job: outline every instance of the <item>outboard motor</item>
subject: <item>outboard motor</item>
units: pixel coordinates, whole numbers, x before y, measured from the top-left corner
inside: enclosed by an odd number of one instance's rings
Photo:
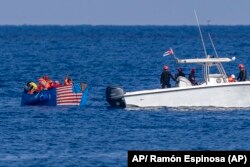
[[[111,106],[125,108],[126,106],[124,97],[124,93],[123,89],[117,86],[108,86],[106,89],[106,99],[107,101]]]

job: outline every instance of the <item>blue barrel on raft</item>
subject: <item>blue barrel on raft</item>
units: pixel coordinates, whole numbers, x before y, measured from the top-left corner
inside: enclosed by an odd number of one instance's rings
[[[23,106],[27,105],[40,106],[51,106],[68,105],[72,105],[85,106],[87,102],[88,92],[88,88],[87,84],[83,83],[74,83],[73,85],[65,86],[61,86],[56,88],[52,88],[48,90],[44,90],[37,93],[31,94],[29,94],[25,92],[22,93],[21,105]]]

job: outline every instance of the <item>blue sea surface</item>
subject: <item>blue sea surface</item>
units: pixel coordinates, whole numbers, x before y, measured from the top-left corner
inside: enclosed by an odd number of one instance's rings
[[[175,63],[173,56],[162,57],[163,53],[171,47],[178,58],[200,58],[205,56],[197,27],[193,26],[85,26],[0,26],[0,155],[0,166],[121,166],[127,166],[127,150],[250,150],[250,109],[236,108],[215,108],[211,107],[203,108],[133,108],[119,109],[110,107],[105,98],[105,90],[108,85],[114,84],[121,85],[127,91],[160,88],[159,78],[164,65],[168,65],[173,75],[180,66]],[[70,75],[75,82],[86,82],[89,86],[89,95],[86,108],[81,108],[76,106],[64,107],[54,107],[20,106],[23,87],[27,81],[36,81],[41,76],[47,74],[54,80],[62,81],[66,75]],[[238,64],[243,63],[250,73],[250,26],[201,26],[208,54],[215,55],[207,34],[211,34],[218,53],[222,57],[229,57],[236,56],[236,61],[224,64],[228,75],[234,74],[238,75]],[[183,66],[184,71],[187,75],[191,68],[196,68],[198,80],[201,80],[202,70],[200,66],[190,66]]]

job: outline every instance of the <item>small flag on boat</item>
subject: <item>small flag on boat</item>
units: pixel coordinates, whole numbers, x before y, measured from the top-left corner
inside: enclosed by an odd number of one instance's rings
[[[173,50],[172,49],[171,47],[170,49],[163,54],[163,56],[169,56],[174,54]]]

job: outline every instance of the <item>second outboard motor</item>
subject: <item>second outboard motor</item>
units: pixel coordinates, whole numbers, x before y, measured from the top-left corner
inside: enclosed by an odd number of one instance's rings
[[[125,108],[126,106],[124,96],[124,92],[122,88],[115,86],[108,86],[106,89],[106,99],[107,101],[111,106]]]

